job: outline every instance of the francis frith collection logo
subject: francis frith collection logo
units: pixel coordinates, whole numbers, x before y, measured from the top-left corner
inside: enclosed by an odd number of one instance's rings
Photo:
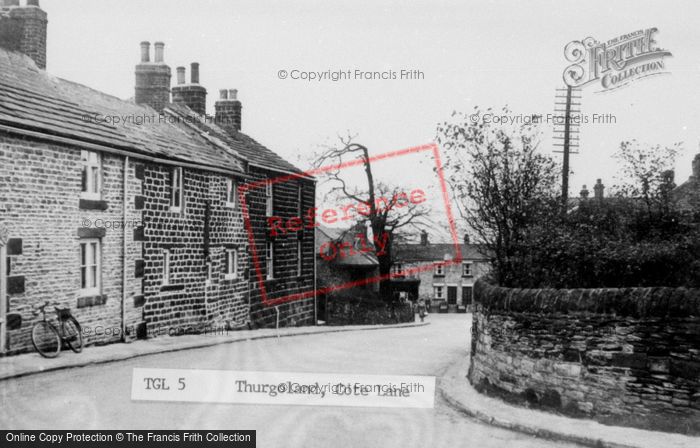
[[[667,73],[663,57],[672,56],[671,52],[658,47],[655,38],[658,28],[649,28],[622,35],[604,42],[600,42],[590,36],[580,41],[573,41],[565,46],[565,58],[573,64],[566,68],[563,75],[564,81],[569,87],[582,87],[592,84],[599,85],[599,92],[610,91],[627,85],[634,81],[651,76]]]

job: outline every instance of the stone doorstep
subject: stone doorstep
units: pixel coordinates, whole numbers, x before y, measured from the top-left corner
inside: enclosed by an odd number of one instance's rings
[[[428,326],[431,322],[414,322],[390,325],[361,325],[330,327],[324,326],[288,327],[277,330],[272,329],[245,330],[232,332],[230,336],[208,337],[200,335],[166,336],[144,340],[87,347],[78,355],[69,350],[52,359],[41,358],[39,354],[34,352],[0,358],[0,382],[9,379],[65,369],[114,362],[156,354],[181,351],[252,340],[356,331],[387,330],[398,328]]]
[[[472,387],[467,378],[469,360],[466,358],[447,369],[445,373],[438,381],[438,390],[442,397],[453,407],[459,411],[486,424],[546,439],[575,443],[596,448],[695,448],[700,446],[700,437],[694,437],[677,434],[606,425],[590,420],[570,418],[545,412],[510,405],[500,400],[480,394]]]

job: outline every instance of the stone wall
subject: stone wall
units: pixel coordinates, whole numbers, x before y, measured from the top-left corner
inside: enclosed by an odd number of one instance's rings
[[[681,288],[657,288],[566,290],[526,290],[495,287],[480,281],[475,286],[475,307],[472,335],[470,381],[479,390],[505,399],[578,417],[592,418],[605,423],[696,434],[700,434],[700,291]]]
[[[8,313],[21,315],[22,323],[19,328],[8,330],[8,354],[33,350],[30,337],[33,323],[41,317],[33,313],[34,307],[48,301],[70,308],[83,327],[86,344],[115,342],[121,340],[123,279],[123,241],[126,235],[127,254],[141,253],[141,244],[133,240],[133,225],[140,219],[132,196],[140,187],[140,181],[135,178],[135,164],[129,164],[127,175],[130,188],[125,221],[123,214],[123,196],[124,158],[102,154],[102,195],[99,201],[81,201],[81,150],[69,146],[53,145],[0,134],[0,227],[8,230]],[[80,243],[82,238],[95,238],[101,241],[101,293],[88,297],[80,295]],[[132,331],[125,338],[135,338],[135,329],[142,320],[137,298],[141,293],[141,280],[135,277],[133,265],[127,261],[127,300],[124,305],[125,326]],[[56,318],[52,307],[47,317]]]
[[[247,192],[246,201],[249,212],[252,235],[258,258],[258,267],[251,262],[250,271],[250,312],[252,324],[257,327],[275,327],[279,316],[279,326],[292,326],[311,325],[315,324],[314,309],[314,229],[309,229],[272,236],[265,215],[265,187],[251,187]],[[315,186],[313,182],[290,179],[273,184],[273,215],[286,220],[299,216],[298,195],[298,186],[302,184],[302,204],[301,209],[303,213],[315,207]],[[247,182],[252,183],[267,179],[280,178],[283,174],[251,166],[249,170],[250,178]],[[274,241],[274,279],[266,280],[265,250],[267,241]],[[273,307],[263,303],[261,289],[263,284],[269,302],[295,294],[307,293],[310,297],[281,303]],[[297,258],[296,241],[302,241],[302,276],[297,275]],[[258,268],[262,278],[262,286],[258,277]]]
[[[240,205],[232,207],[226,205],[227,178],[222,175],[194,169],[183,169],[183,204],[178,212],[170,208],[171,189],[170,178],[174,167],[156,164],[144,164],[143,253],[143,268],[145,302],[144,311],[148,335],[167,334],[174,329],[191,328],[199,331],[214,327],[228,328],[239,327],[248,321],[248,270],[247,239]],[[238,249],[238,277],[227,278],[225,270],[226,249]],[[170,281],[167,286],[163,281],[164,250],[170,251]],[[212,265],[210,270],[207,264],[209,259]]]
[[[415,322],[415,314],[412,305],[408,303],[397,305],[393,310],[387,305],[383,304],[380,306],[373,304],[350,302],[346,300],[340,299],[335,300],[331,298],[327,303],[328,311],[328,318],[327,325],[333,326],[344,325],[384,325],[411,322]]]

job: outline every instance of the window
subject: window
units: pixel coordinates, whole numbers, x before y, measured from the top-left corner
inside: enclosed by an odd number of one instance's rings
[[[462,276],[467,277],[469,277],[473,275],[472,272],[472,263],[470,262],[463,262],[462,267],[463,269]]]
[[[238,197],[237,183],[235,179],[229,178],[227,181],[226,204],[226,206],[232,208],[236,208],[238,201]]]
[[[298,277],[302,276],[303,259],[302,242],[298,240],[297,240],[296,244],[297,250],[297,275]]]
[[[304,216],[303,215],[303,187],[300,183],[297,188],[297,215],[300,217]]]
[[[434,289],[434,295],[435,299],[444,299],[444,286],[435,286]]]
[[[183,198],[183,169],[179,167],[174,167],[171,172],[171,191],[170,206],[172,211],[178,212],[182,210]]]
[[[437,263],[439,263],[435,265],[434,275],[439,276],[443,276],[445,275],[444,270],[444,265],[442,261],[439,262],[435,262]]]
[[[266,277],[268,280],[274,278],[274,242],[267,242],[266,249],[266,266],[267,272]]]
[[[393,264],[391,269],[393,274],[398,276],[402,276],[404,275],[403,270],[403,265],[400,263],[397,263]]]
[[[266,216],[269,216],[267,217],[273,216],[273,184],[269,181],[268,181],[265,186],[266,204]]]
[[[171,254],[170,250],[165,249],[163,252],[163,262],[162,281],[162,285],[170,285],[171,279]]]
[[[101,284],[101,249],[99,240],[83,240],[80,244],[81,280],[81,286],[80,291],[82,295],[91,295],[100,294]]]
[[[238,276],[238,251],[235,249],[226,249],[226,272],[225,279],[228,280],[236,279]]]
[[[89,199],[99,199],[101,192],[101,159],[99,153],[91,151],[81,150],[81,160],[83,165],[82,178],[82,190],[81,197]]]
[[[472,305],[473,290],[474,289],[470,286],[463,286],[462,289],[462,305],[468,306],[467,305]]]

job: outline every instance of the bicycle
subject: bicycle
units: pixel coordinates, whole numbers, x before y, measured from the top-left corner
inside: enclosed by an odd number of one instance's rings
[[[31,336],[33,346],[42,357],[49,358],[53,358],[57,357],[65,343],[76,353],[80,353],[83,348],[83,343],[82,330],[80,324],[72,315],[69,308],[62,308],[54,307],[58,320],[58,325],[54,325],[51,321],[47,320],[45,308],[49,305],[49,301],[38,307],[35,315],[42,314],[43,318],[33,325]]]

